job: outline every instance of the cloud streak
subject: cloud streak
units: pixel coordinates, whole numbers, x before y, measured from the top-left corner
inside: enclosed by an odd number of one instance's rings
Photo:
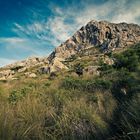
[[[25,40],[21,38],[15,37],[8,37],[6,38],[0,38],[0,42],[13,44],[20,43],[24,42]]]
[[[10,64],[16,62],[18,60],[13,60],[5,58],[0,58],[0,67],[2,67],[2,66]]]

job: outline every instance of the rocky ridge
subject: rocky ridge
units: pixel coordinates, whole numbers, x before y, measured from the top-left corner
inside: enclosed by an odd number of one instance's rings
[[[34,77],[32,78],[36,77],[35,74],[36,73],[31,73],[30,70],[32,68],[37,68],[39,67],[48,65],[48,61],[46,57],[45,58],[35,57],[30,57],[25,60],[21,61],[11,64],[8,65],[1,68],[0,69],[0,80],[8,80],[6,79],[12,80],[16,79],[15,76],[18,73],[24,73],[25,76],[30,77]]]
[[[2,68],[1,67],[0,74],[0,80],[13,78],[14,80],[14,76],[17,73],[23,72],[24,73],[30,77],[36,77],[34,73],[27,74],[26,71],[33,67],[36,67],[37,71],[39,71],[43,73],[49,73],[62,70],[63,69],[68,69],[68,68],[63,62],[67,59],[73,56],[82,52],[83,55],[93,55],[94,56],[97,49],[99,49],[102,54],[108,53],[109,52],[122,51],[130,46],[139,42],[140,42],[140,26],[135,24],[119,23],[118,24],[112,23],[105,21],[99,21],[99,22],[92,20],[85,26],[84,26],[79,30],[70,38],[65,42],[59,46],[52,52],[48,58],[37,58],[39,57],[30,58],[26,60],[9,65]],[[106,57],[104,58],[107,63],[112,64],[113,62],[107,58]],[[96,49],[91,53],[90,49],[91,49],[94,48]],[[98,54],[97,57],[101,57]],[[89,69],[91,70],[91,66]]]
[[[95,46],[100,48],[103,52],[107,52],[117,50],[128,47],[129,46],[139,42],[140,40],[140,26],[139,26],[135,24],[119,23],[120,24],[111,23],[106,21],[102,21],[98,22],[93,20],[94,21],[90,21],[86,26],[84,26],[73,35],[72,37],[55,49],[49,57],[49,59],[50,61],[54,59],[55,57],[64,59],[68,58],[72,55],[77,54],[79,51],[87,49]]]

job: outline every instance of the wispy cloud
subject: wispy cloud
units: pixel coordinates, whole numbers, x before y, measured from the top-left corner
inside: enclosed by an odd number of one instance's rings
[[[63,42],[70,37],[72,31],[74,31],[74,28],[72,28],[71,24],[68,23],[67,25],[65,22],[65,18],[63,17],[58,16],[58,17],[51,18],[50,17],[48,21],[43,23],[41,22],[35,22],[31,24],[24,26],[18,25],[20,24],[15,23],[15,28],[13,29],[17,34],[21,36],[30,37],[36,39],[46,42],[46,44],[48,43],[52,46],[56,46]]]
[[[0,37],[0,42],[13,44],[20,43],[24,42],[25,40],[21,38],[17,37],[9,37],[5,38],[7,37],[2,37],[1,39]]]
[[[79,3],[84,7],[80,9],[79,9],[74,6],[75,5],[66,8],[55,5],[50,5],[49,7],[51,10],[54,16],[50,16],[47,20],[46,22],[45,20],[39,21],[35,21],[32,23],[25,26],[22,26],[16,23],[15,22],[15,27],[17,28],[13,29],[18,32],[26,35],[29,36],[29,35],[43,41],[45,41],[49,44],[56,47],[57,46],[61,43],[68,39],[71,35],[83,25],[84,25],[88,22],[93,19],[98,20],[108,20],[112,22],[131,22],[138,23],[138,25],[140,21],[138,19],[140,16],[140,12],[139,8],[140,2],[139,0],[129,1],[131,0],[120,0],[116,1],[112,0],[108,0],[102,4],[94,4],[88,3],[85,1],[79,1]]]
[[[0,58],[0,67],[2,67],[2,66],[10,64],[16,62],[18,60],[14,60],[5,58]]]
[[[1,57],[3,57],[6,59],[0,59],[5,61],[2,61],[5,62],[9,60],[10,58],[15,60],[19,60],[24,59],[27,57],[32,56],[42,56],[47,54],[47,50],[45,54],[44,50],[39,47],[40,44],[42,46],[41,42],[39,43],[38,41],[38,43],[31,39],[18,37],[3,37],[5,38],[0,38],[1,55]],[[0,66],[2,62],[0,61]]]

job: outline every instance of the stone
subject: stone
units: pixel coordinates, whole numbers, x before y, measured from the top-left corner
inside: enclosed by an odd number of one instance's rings
[[[12,64],[10,64],[1,68],[0,71],[0,78],[3,77],[5,77],[7,80],[9,76],[14,76],[18,73],[23,73],[27,76],[28,75],[29,77],[29,73],[26,72],[26,70],[32,68],[36,67],[40,67],[42,65],[47,65],[49,61],[48,61],[47,57],[39,58],[41,57],[30,57],[25,60],[16,62]],[[33,76],[32,74],[31,77],[35,77],[35,75]]]
[[[23,74],[28,77],[31,73],[30,72],[26,72],[26,73]]]
[[[98,70],[99,66],[88,66],[84,68],[84,73],[87,73],[91,75],[100,75],[100,72]]]
[[[50,73],[62,70],[63,69],[68,69],[67,66],[66,66],[62,63],[63,59],[61,58],[55,57],[50,65],[49,64],[50,69]]]
[[[48,66],[42,66],[44,67],[40,67],[38,71],[40,74],[49,74],[50,72],[50,67]]]
[[[38,76],[34,73],[32,73],[28,75],[30,76],[28,77],[32,78],[36,78]]]
[[[13,75],[14,72],[10,70],[4,70],[0,72],[0,77],[8,77],[9,75]]]
[[[103,61],[105,64],[112,65],[114,64],[114,60],[106,56],[106,57],[103,58]]]
[[[28,69],[25,67],[22,68],[18,70],[19,73],[24,72]]]
[[[0,77],[0,81],[6,80],[6,77],[2,76],[4,77]]]
[[[32,78],[36,78],[37,76],[35,73],[27,72],[24,74],[26,77]]]

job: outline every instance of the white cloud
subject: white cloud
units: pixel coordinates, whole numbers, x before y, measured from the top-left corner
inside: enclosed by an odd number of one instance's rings
[[[14,37],[7,37],[9,38],[3,37],[4,38],[0,38],[0,45],[2,45],[5,49],[6,52],[7,50],[10,54],[8,55],[14,55],[15,58],[17,54],[17,58],[18,57],[22,57],[26,55],[26,54],[23,53],[29,53],[27,54],[39,56],[41,55],[41,53],[44,54],[44,53],[42,53],[42,50],[41,51],[39,47],[41,43],[39,42],[35,42],[34,40],[26,38]],[[19,55],[19,54],[23,54],[20,56]]]
[[[139,5],[140,7],[140,1],[135,0],[130,4],[132,5],[128,5],[129,1],[130,0],[124,0],[124,3],[123,4],[119,3],[121,4],[117,4],[119,5],[115,7],[115,6],[114,4],[115,10],[115,14],[112,19],[113,22],[122,22],[135,23],[140,24],[140,21],[137,20],[137,18],[140,18],[140,10]]]
[[[10,37],[12,38],[8,37],[10,38],[6,38],[2,37],[4,38],[0,38],[0,42],[4,42],[12,44],[20,43],[26,41],[24,39],[16,37]]]
[[[21,24],[15,23],[14,24],[15,28],[13,28],[13,31],[17,33],[19,36],[23,36],[23,35],[27,36],[31,36],[30,35],[40,31],[41,29],[42,31],[42,25],[35,22],[33,24],[25,26],[27,27],[25,28],[26,27],[19,25]]]
[[[71,24],[67,23],[65,23],[65,18],[63,17],[58,17],[60,16],[54,18],[50,18],[46,25],[46,27],[50,29],[51,37],[54,41],[54,39],[59,43],[64,42],[66,40],[71,36],[71,32],[75,30],[74,29]],[[60,44],[55,43],[58,45]]]
[[[38,23],[40,22],[35,22],[32,24],[30,24],[26,26],[22,26],[16,23],[15,24],[15,28],[13,29],[18,35],[23,36],[23,32],[25,36],[30,36],[32,38],[37,38],[37,39],[45,41],[50,43],[51,45],[56,46],[60,44],[62,42],[63,42],[71,36],[71,31],[73,30],[74,32],[74,28],[70,25],[72,24],[65,24],[65,18],[63,17],[61,17],[57,16],[59,17],[50,18],[47,22],[43,23],[42,22]]]
[[[0,67],[10,64],[16,62],[16,60],[5,58],[0,58]]]

